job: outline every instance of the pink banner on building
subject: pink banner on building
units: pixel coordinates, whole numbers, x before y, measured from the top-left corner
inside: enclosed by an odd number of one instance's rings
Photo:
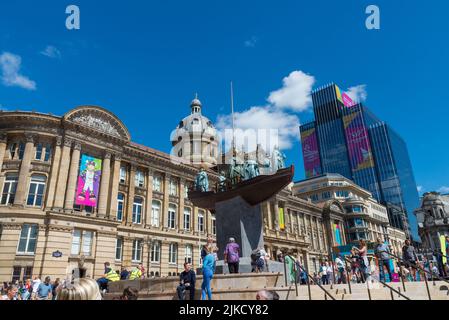
[[[356,112],[348,115],[344,116],[344,122],[346,138],[347,138],[348,150],[350,157],[351,166],[353,170],[362,170],[368,168],[375,166],[374,165],[368,133],[364,125],[362,114],[361,112]]]
[[[322,174],[321,169],[320,157],[319,153],[317,137],[315,128],[313,128],[302,132],[301,137],[302,146],[306,178],[308,178]]]
[[[83,154],[81,159],[80,172],[78,179],[76,198],[75,203],[78,205],[82,205],[87,206],[96,207],[98,198],[102,166],[102,160]]]

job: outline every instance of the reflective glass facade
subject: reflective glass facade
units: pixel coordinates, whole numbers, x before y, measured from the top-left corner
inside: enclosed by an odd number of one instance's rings
[[[320,161],[320,168],[323,174],[328,173],[338,173],[352,180],[359,185],[372,193],[373,197],[388,207],[390,222],[392,226],[409,232],[415,240],[419,241],[416,218],[412,213],[419,205],[419,198],[406,144],[390,127],[380,120],[362,104],[346,107],[342,101],[340,91],[336,85],[332,84],[314,91],[312,95],[315,119],[312,126],[316,131],[317,145],[319,149]],[[306,179],[319,174],[306,169]],[[311,123],[301,126],[302,139],[305,129],[310,129]]]

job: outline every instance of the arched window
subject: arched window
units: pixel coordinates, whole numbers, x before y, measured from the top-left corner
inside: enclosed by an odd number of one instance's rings
[[[198,213],[198,231],[201,233],[203,233],[205,229],[204,227],[205,215],[204,211],[203,210],[199,210]]]
[[[184,230],[186,231],[190,231],[191,221],[191,209],[189,207],[185,207],[184,210]]]
[[[1,202],[0,202],[2,205],[13,204],[14,202],[15,196],[18,180],[18,174],[16,173],[7,173],[5,181],[3,187]]]
[[[177,228],[176,227],[176,213],[177,209],[176,205],[172,204],[170,204],[168,210],[168,228],[173,229]]]
[[[117,221],[122,221],[123,219],[124,201],[125,196],[124,195],[123,193],[118,193],[117,202]]]
[[[159,227],[160,219],[161,203],[158,201],[153,201],[152,204],[151,222],[151,226],[158,227]]]
[[[169,264],[176,264],[177,262],[177,244],[175,243],[171,243],[169,246]]]
[[[136,224],[141,224],[142,220],[143,203],[143,199],[140,197],[135,197],[134,199],[132,217],[132,222]]]
[[[27,204],[28,206],[32,206],[41,207],[43,204],[43,200],[46,182],[46,176],[42,175],[33,175],[30,182],[29,191],[27,200]]]

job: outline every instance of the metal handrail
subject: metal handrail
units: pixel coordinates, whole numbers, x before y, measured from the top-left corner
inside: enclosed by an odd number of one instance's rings
[[[387,284],[385,280],[383,281],[380,280],[380,273],[379,275],[379,279],[378,281],[386,287],[390,289],[391,295],[393,291],[394,292],[398,294],[408,300],[412,300],[411,299],[403,294],[399,291],[395,289],[391,286]],[[380,271],[381,266],[379,264],[379,273]],[[383,272],[384,276],[385,278],[385,272]],[[377,261],[379,261],[379,260],[376,256]],[[383,269],[383,264],[382,267]],[[393,298],[393,295],[392,296]]]
[[[417,264],[409,262],[407,262],[417,269],[418,269],[426,273],[436,277],[441,281],[443,281],[447,283],[449,283],[449,280],[444,279],[444,278],[433,274],[433,272],[428,271],[421,267]],[[396,255],[391,253],[387,251],[380,251],[378,252],[385,253],[386,253],[400,261],[404,262],[405,260]],[[423,278],[427,279],[426,277]]]
[[[336,300],[326,289],[313,279],[313,277],[300,265],[297,266],[301,269],[301,271],[305,272],[309,279],[310,279],[324,291],[325,295],[325,297],[328,296],[333,300]],[[288,255],[285,255],[284,258],[284,264],[285,262],[285,256],[289,256],[291,258],[295,261],[295,260],[292,256]],[[309,298],[311,301],[311,292],[309,288]],[[309,284],[309,281],[308,282]]]
[[[411,300],[411,299],[389,285],[379,279],[380,284],[381,283],[390,290],[391,295],[393,301],[393,296],[392,292],[394,292],[405,298],[407,300]],[[367,283],[367,285],[368,293],[371,301],[371,293]],[[347,260],[350,260],[346,257],[343,257],[345,261],[345,265],[348,262],[352,262]],[[368,283],[367,278],[365,281]],[[350,283],[350,281],[347,282]]]

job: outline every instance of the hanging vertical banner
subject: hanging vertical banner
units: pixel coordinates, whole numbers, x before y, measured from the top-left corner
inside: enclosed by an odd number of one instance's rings
[[[79,205],[83,205],[87,206],[96,207],[98,198],[102,166],[102,160],[83,154],[81,158],[80,173],[78,179],[76,198],[75,204]]]
[[[339,224],[333,223],[333,229],[335,236],[336,242],[338,246],[341,246],[342,244],[341,232]]]
[[[302,146],[304,163],[306,178],[310,178],[322,174],[321,166],[316,129],[315,127],[311,128],[311,129],[301,132],[301,142]]]
[[[441,236],[440,237],[440,242],[441,252],[442,252],[444,256],[443,257],[443,264],[446,264],[447,262],[447,258],[446,258],[448,254],[447,249],[445,236],[443,235]]]
[[[284,208],[279,208],[279,226],[281,230],[284,230],[285,228],[284,211]]]

